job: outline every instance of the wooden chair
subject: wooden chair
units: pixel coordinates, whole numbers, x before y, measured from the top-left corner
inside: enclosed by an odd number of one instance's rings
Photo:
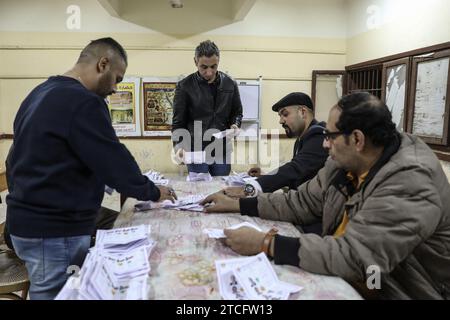
[[[17,257],[13,250],[9,249],[6,245],[4,239],[4,223],[0,223],[0,299],[26,300],[30,284],[28,278],[27,270],[24,262]],[[21,295],[15,294],[21,291]]]

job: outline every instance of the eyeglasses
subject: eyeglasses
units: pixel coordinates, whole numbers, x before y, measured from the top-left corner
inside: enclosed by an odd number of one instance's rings
[[[345,132],[339,131],[331,132],[326,129],[324,131],[323,129],[323,134],[326,141],[332,140],[336,139],[339,135],[345,134]]]

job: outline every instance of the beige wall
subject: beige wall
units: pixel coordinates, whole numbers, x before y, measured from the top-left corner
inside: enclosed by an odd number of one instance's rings
[[[128,51],[130,59],[127,75],[150,76],[177,76],[195,71],[192,59],[194,47],[201,41],[208,38],[214,40],[222,50],[220,69],[227,72],[236,78],[253,79],[262,76],[262,106],[261,126],[267,129],[281,129],[276,114],[271,111],[271,105],[287,93],[297,91],[311,92],[311,70],[342,70],[346,65],[450,40],[448,24],[450,11],[450,0],[430,0],[426,2],[414,0],[321,0],[258,0],[244,20],[217,28],[198,35],[182,35],[183,26],[179,25],[180,35],[169,35],[110,16],[97,1],[85,0],[60,0],[22,1],[2,0],[0,4],[0,133],[12,133],[12,125],[15,114],[21,102],[30,90],[51,75],[63,73],[73,65],[81,49],[92,39],[104,36],[112,36],[122,43]],[[168,172],[178,172],[178,168],[170,162],[171,143],[167,140],[124,140],[143,170],[153,169]],[[317,116],[320,120],[326,120],[328,110],[335,101],[333,82],[325,80],[318,83]],[[82,17],[80,30],[70,31],[66,29],[66,7],[71,4],[80,5]],[[377,5],[383,15],[378,29],[371,30],[367,28],[367,8],[371,5]],[[246,158],[248,165],[234,165],[233,170],[243,170],[254,161],[254,146],[247,145],[236,145],[237,154]],[[293,140],[282,140],[275,146],[279,149],[278,161],[283,162],[291,159]],[[0,164],[4,161],[11,142],[0,140]],[[398,17],[389,13],[391,8],[403,4],[406,9]],[[276,166],[277,161],[269,162],[266,158],[277,158],[272,155],[261,159],[267,166],[267,170]],[[270,142],[262,141],[260,145],[266,149],[271,150]]]
[[[426,1],[418,0],[347,0],[348,18],[347,65],[353,64],[390,55],[450,41],[450,30],[449,26],[450,16],[450,0],[430,0]]]
[[[298,91],[311,92],[311,74],[313,69],[342,69],[345,65],[345,16],[341,0],[326,0],[329,6],[316,5],[310,0],[258,1],[243,21],[210,31],[206,34],[175,36],[164,34],[108,16],[96,1],[76,1],[82,9],[82,30],[75,32],[65,30],[65,7],[73,1],[62,1],[52,7],[52,1],[35,2],[26,0],[19,2],[5,0],[0,3],[0,132],[12,133],[12,123],[20,103],[31,89],[51,75],[63,73],[73,65],[81,49],[92,39],[104,36],[112,36],[124,45],[129,55],[129,66],[126,75],[151,76],[171,76],[186,75],[194,71],[193,50],[200,41],[209,38],[218,44],[222,51],[220,69],[239,79],[255,79],[262,75],[262,107],[261,126],[267,129],[281,129],[277,116],[271,109],[272,104],[289,92]],[[167,172],[178,172],[177,166],[170,161],[171,144],[169,140],[132,140],[122,139],[123,143],[129,148],[143,170],[152,169]],[[293,140],[282,140],[276,145],[279,155],[262,156],[260,160],[267,170],[274,168],[278,163],[289,160],[292,156]],[[236,154],[248,163],[233,166],[234,170],[244,170],[255,161],[255,147],[248,144],[235,145]],[[0,162],[4,161],[10,143],[1,141],[0,146]],[[300,10],[308,13],[307,18],[308,24],[297,20]],[[260,147],[271,150],[271,142],[261,141]],[[329,18],[323,23],[319,22],[324,11]],[[274,17],[273,12],[286,17],[281,20]],[[111,32],[104,33],[106,24]],[[273,28],[267,27],[272,22]]]

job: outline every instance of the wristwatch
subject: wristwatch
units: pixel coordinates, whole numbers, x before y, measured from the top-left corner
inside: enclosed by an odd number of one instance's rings
[[[245,196],[254,196],[255,192],[256,191],[254,186],[250,184],[246,184],[244,187],[244,192]]]

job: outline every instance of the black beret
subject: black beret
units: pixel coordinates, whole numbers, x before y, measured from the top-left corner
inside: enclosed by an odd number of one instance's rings
[[[312,100],[307,94],[299,92],[294,92],[289,94],[282,98],[282,99],[272,106],[272,111],[277,112],[282,108],[289,106],[298,105],[302,105],[307,107],[313,111],[314,110]]]

